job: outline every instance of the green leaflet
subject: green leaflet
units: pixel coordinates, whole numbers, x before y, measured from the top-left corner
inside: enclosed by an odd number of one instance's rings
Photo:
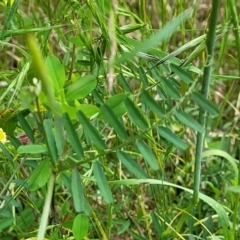
[[[100,134],[96,128],[92,125],[91,124],[87,118],[83,113],[84,112],[78,111],[77,114],[77,116],[79,120],[83,127],[85,133],[93,143],[95,146],[101,150],[105,150],[106,148],[106,147],[105,143],[100,135]]]
[[[142,102],[151,110],[160,117],[163,117],[164,115],[164,111],[161,107],[150,95],[147,91],[143,90],[141,95],[142,99]]]
[[[125,129],[124,125],[121,123],[112,110],[109,106],[105,104],[101,107],[102,113],[103,113],[106,120],[107,121],[108,121],[118,135],[118,136],[124,140],[127,140],[128,136]]]
[[[122,151],[117,151],[117,156],[119,159],[127,169],[131,172],[136,176],[140,178],[147,178],[147,174],[146,173],[139,165],[136,161],[129,156],[126,152]]]
[[[49,150],[54,163],[55,164],[56,164],[58,160],[58,156],[57,149],[54,136],[52,132],[52,127],[51,120],[49,119],[45,119],[43,122],[43,124],[46,136],[47,145]]]
[[[78,212],[84,212],[85,210],[85,205],[86,199],[85,201],[84,191],[81,180],[79,173],[76,167],[72,169],[71,187],[71,192],[73,199],[74,207],[77,213]]]
[[[128,97],[125,101],[125,105],[127,109],[127,111],[132,122],[134,123],[143,130],[147,130],[149,126],[147,121],[143,115],[140,111],[135,105]]]
[[[81,144],[77,133],[74,127],[73,126],[71,121],[67,113],[64,113],[62,117],[63,117],[64,125],[66,132],[67,132],[69,141],[73,149],[76,153],[79,158],[83,158],[84,156],[84,152]]]
[[[207,99],[201,94],[197,92],[193,92],[192,94],[192,98],[196,103],[197,104],[204,110],[208,111],[210,113],[214,116],[217,116],[219,114],[219,110],[212,102]]]
[[[204,131],[203,127],[194,119],[188,114],[181,110],[177,110],[175,113],[176,118],[181,122],[187,126],[188,126],[193,129],[201,133],[205,132]]]
[[[45,145],[29,144],[27,145],[23,145],[19,146],[19,148],[17,150],[19,154],[39,154],[46,153],[47,151],[47,147]]]
[[[74,237],[75,240],[81,240],[85,238],[86,237],[89,230],[89,219],[86,215],[82,214],[78,214],[74,219],[73,223],[72,230]]]
[[[78,79],[69,86],[66,89],[66,100],[69,101],[73,101],[78,99],[82,99],[85,97],[95,89],[97,85],[97,80],[95,76],[93,75],[87,75]]]
[[[161,82],[164,87],[164,90],[166,94],[167,95],[174,99],[175,100],[179,100],[181,98],[181,94],[180,93],[172,83],[168,79],[163,76],[160,77]]]
[[[55,90],[58,91],[60,90],[58,89],[62,89],[65,83],[65,70],[60,61],[56,56],[48,56],[45,61],[45,65],[48,72],[49,76],[51,79]]]
[[[101,165],[98,160],[93,163],[93,169],[94,177],[96,180],[98,186],[100,190],[101,194],[106,202],[107,203],[113,203],[114,200],[113,199],[112,194],[109,187],[107,180]]]
[[[171,131],[170,129],[163,127],[159,127],[158,130],[159,134],[164,138],[178,147],[184,150],[188,147],[188,144],[185,142]]]
[[[125,99],[129,96],[129,93],[124,92],[124,93],[117,94],[109,98],[105,103],[113,112],[116,116],[116,117],[120,117],[126,113],[126,108],[124,104]],[[100,111],[98,117],[100,119],[108,120],[107,119],[105,115],[104,115],[102,107],[101,106]]]
[[[141,154],[145,160],[154,171],[159,170],[159,166],[157,160],[155,156],[151,150],[146,144],[145,142],[141,140],[137,140],[136,143],[138,149]]]
[[[20,111],[17,115],[17,118],[23,130],[27,135],[33,144],[35,141],[34,134],[30,126],[26,120],[21,112]]]
[[[51,175],[51,164],[49,160],[50,159],[45,159],[36,167],[28,180],[29,187],[29,191],[35,191],[40,188],[44,186],[47,182],[49,179]]]
[[[176,65],[172,63],[170,65],[171,70],[177,75],[178,75],[180,79],[184,82],[188,84],[194,81],[193,80],[193,79],[189,73],[187,72],[182,68],[177,65]]]

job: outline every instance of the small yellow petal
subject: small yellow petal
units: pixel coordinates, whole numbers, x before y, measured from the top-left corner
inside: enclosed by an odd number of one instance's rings
[[[4,129],[0,128],[0,141],[4,144],[5,144],[7,140],[6,133],[2,130]]]

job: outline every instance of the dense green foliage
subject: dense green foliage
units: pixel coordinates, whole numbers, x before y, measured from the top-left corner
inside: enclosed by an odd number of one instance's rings
[[[222,5],[216,0],[213,7],[208,1],[168,1],[158,0],[148,1],[70,0],[32,1],[1,1],[2,23],[0,37],[1,52],[0,89],[0,158],[1,164],[0,187],[0,239],[77,239],[134,239],[139,240],[170,239],[238,239],[240,179],[238,173],[239,147],[239,115],[240,97],[239,93],[240,67],[240,20],[237,14],[240,8],[234,0],[225,1]]]

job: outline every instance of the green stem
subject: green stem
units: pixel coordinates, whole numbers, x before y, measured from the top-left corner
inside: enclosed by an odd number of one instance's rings
[[[44,238],[45,233],[48,221],[50,210],[53,193],[55,180],[55,176],[56,175],[52,174],[48,182],[48,186],[47,193],[45,200],[43,211],[41,218],[41,220],[38,232],[37,239],[38,240],[43,240]]]
[[[240,76],[240,34],[239,27],[240,29],[239,22],[238,13],[236,8],[237,4],[235,0],[229,0],[228,3],[229,7],[230,5],[231,17],[233,18],[231,18],[234,28],[235,29],[233,29],[236,41],[236,45],[238,68],[239,74]],[[238,219],[239,203],[240,194],[238,193],[237,193],[235,198],[235,202],[234,211],[232,222],[233,222],[232,227],[233,233],[235,237],[236,228]],[[240,175],[239,173],[238,176],[238,187],[240,184]],[[240,160],[239,162],[238,169],[238,170],[240,174]],[[235,86],[234,81],[232,85],[232,86]],[[231,87],[233,88],[235,87]]]
[[[218,19],[218,15],[220,4],[220,0],[212,0],[212,10],[209,25],[209,30],[207,34],[206,43],[207,56],[207,60],[206,64],[204,68],[203,77],[202,89],[201,91],[202,95],[206,98],[208,98],[209,89],[210,81],[212,66],[214,50],[216,31],[217,23]],[[202,151],[205,134],[205,132],[202,133],[198,132],[197,137],[197,141],[195,159],[195,166],[194,183],[193,204],[197,204],[199,200],[199,193],[201,173],[201,167]],[[199,122],[203,127],[205,130],[207,114],[205,109],[200,109],[199,114]]]

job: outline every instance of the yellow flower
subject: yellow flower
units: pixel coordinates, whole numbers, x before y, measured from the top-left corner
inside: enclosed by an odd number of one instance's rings
[[[2,0],[1,3],[1,5],[10,6],[12,6],[14,2],[14,0]]]
[[[6,133],[2,130],[4,129],[0,128],[0,141],[4,144],[5,144],[7,140]]]

